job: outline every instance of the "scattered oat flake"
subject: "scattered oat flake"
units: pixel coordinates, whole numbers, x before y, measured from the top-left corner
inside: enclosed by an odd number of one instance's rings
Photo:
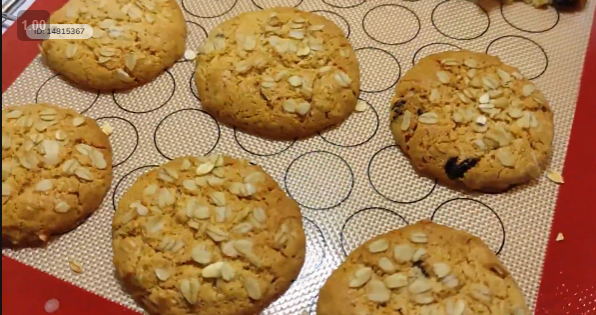
[[[56,312],[59,308],[60,304],[58,300],[56,299],[49,299],[45,304],[44,309],[46,313],[52,313]]]
[[[563,184],[564,182],[564,180],[561,174],[555,171],[549,171],[547,175],[547,178],[553,182],[559,184]]]
[[[363,112],[367,109],[368,105],[363,101],[358,101],[356,105],[355,110],[358,112]]]
[[[69,260],[69,265],[72,271],[73,271],[78,274],[82,274],[83,272],[82,266],[81,265],[78,261],[74,260]]]
[[[556,236],[556,241],[559,242],[563,241],[564,240],[564,236],[563,233],[558,233],[557,238]]]
[[[110,123],[106,123],[101,126],[102,131],[103,131],[106,135],[111,136],[114,130],[114,128]]]
[[[186,50],[184,54],[185,59],[190,60],[194,60],[197,56],[196,52],[192,50],[188,49],[190,50]]]

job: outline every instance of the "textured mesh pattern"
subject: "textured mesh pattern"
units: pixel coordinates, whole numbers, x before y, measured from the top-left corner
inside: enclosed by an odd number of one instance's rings
[[[38,57],[2,97],[2,106],[45,101],[71,108],[116,127],[111,139],[114,147],[114,181],[111,190],[99,210],[77,229],[59,238],[44,249],[2,250],[6,255],[133,309],[141,310],[123,290],[114,275],[111,245],[111,223],[115,204],[136,178],[153,167],[181,154],[223,153],[248,159],[263,166],[301,205],[308,241],[306,264],[299,279],[287,293],[267,310],[265,314],[294,315],[306,310],[313,313],[318,291],[331,271],[357,246],[370,237],[425,218],[468,231],[480,237],[497,253],[517,279],[531,307],[535,302],[558,189],[556,185],[544,179],[504,194],[465,195],[418,176],[393,142],[389,129],[389,104],[396,81],[421,57],[444,50],[467,49],[495,54],[530,77],[548,98],[555,114],[555,138],[551,169],[561,171],[572,123],[585,50],[593,17],[594,1],[581,13],[559,14],[555,9],[535,10],[521,3],[501,8],[497,2],[480,2],[480,6],[460,0],[441,1],[287,0],[234,0],[200,1],[182,0],[189,31],[188,46],[195,50],[215,25],[242,12],[279,4],[296,6],[300,9],[317,12],[338,23],[352,42],[362,66],[362,98],[369,106],[366,112],[355,114],[341,127],[304,141],[290,142],[272,142],[238,132],[219,124],[201,108],[194,86],[194,65],[188,61],[178,63],[152,83],[127,93],[104,94],[75,88],[43,66]],[[66,264],[69,257],[81,261],[85,272],[76,276]]]

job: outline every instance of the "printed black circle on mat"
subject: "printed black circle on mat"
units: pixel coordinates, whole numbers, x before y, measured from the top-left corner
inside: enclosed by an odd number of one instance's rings
[[[196,61],[179,61],[176,65],[169,69],[175,78],[182,78],[182,83],[181,88],[185,98],[186,97],[191,96],[190,102],[185,100],[184,107],[189,108],[189,107],[200,108],[200,101],[198,97],[197,89],[194,78],[196,71]],[[195,97],[199,102],[194,101]],[[178,83],[181,80],[177,79]]]
[[[266,9],[280,6],[285,7],[294,7],[294,8],[300,5],[303,1],[304,0],[279,0],[275,1],[257,0],[251,0],[251,1],[254,5],[260,9]]]
[[[508,65],[513,66],[518,68],[522,74],[531,80],[538,78],[548,69],[548,57],[544,49],[536,42],[526,37],[514,35],[505,35],[494,40],[487,46],[486,53],[488,54],[499,57],[502,62]]]
[[[238,0],[228,0],[208,1],[204,1],[182,0],[182,6],[185,11],[189,14],[196,17],[203,18],[213,18],[222,16],[231,11],[237,4]]]
[[[547,6],[538,10],[534,7],[523,2],[514,2],[510,4],[501,4],[500,11],[503,18],[509,25],[521,31],[532,33],[540,33],[548,31],[554,28],[559,23],[560,17],[559,11],[554,6]]]
[[[391,145],[383,148],[374,154],[369,163],[367,169],[367,175],[372,188],[380,195],[386,199],[393,202],[405,204],[416,203],[426,198],[432,194],[437,185],[437,181],[418,174],[412,166],[410,161],[402,153],[397,145]]]
[[[192,21],[186,21],[187,30],[186,47],[187,50],[191,50],[198,54],[200,47],[207,38],[208,34],[206,30],[200,25]],[[183,56],[181,59],[183,61],[190,61]]]
[[[433,10],[431,16],[431,21],[436,30],[443,35],[452,39],[463,40],[470,40],[478,38],[487,32],[490,26],[490,18],[487,11],[477,4],[466,0],[447,0],[438,4]]]
[[[263,138],[246,133],[241,131],[234,127],[234,138],[236,142],[242,149],[251,154],[258,156],[265,157],[277,155],[282,153],[286,151],[292,147],[297,140],[287,141],[276,141]]]
[[[366,2],[364,1],[366,0],[323,0],[324,3],[335,8],[351,8],[356,7]]]
[[[405,218],[399,214],[388,209],[375,207],[360,210],[349,217],[343,225],[340,233],[342,250],[346,256],[354,250],[375,236],[389,232],[403,227],[409,224]]]
[[[397,58],[385,50],[373,47],[363,47],[355,50],[360,65],[361,83],[361,91],[368,93],[376,93],[388,90],[397,84],[401,75],[401,67]],[[379,69],[379,65],[383,65],[381,69]],[[375,87],[381,87],[376,90]]]
[[[112,203],[114,211],[116,211],[118,202],[119,202],[121,197],[128,191],[139,177],[144,174],[159,166],[157,165],[146,165],[148,166],[143,166],[135,169],[131,171],[125,175],[119,180],[114,189],[112,196]]]
[[[357,101],[366,103],[367,109],[363,112],[355,112],[350,115],[347,120],[338,126],[318,134],[325,141],[331,144],[341,147],[356,147],[364,144],[370,141],[377,133],[380,125],[379,116],[375,108],[366,101],[360,99]]]
[[[354,174],[348,163],[340,156],[330,152],[324,151],[313,151],[301,155],[292,161],[288,167],[284,177],[285,187],[289,196],[302,206],[314,210],[327,210],[338,206],[350,197],[354,186]]]
[[[129,121],[120,117],[111,116],[107,117],[98,118],[97,122],[100,126],[104,124],[110,124],[114,129],[114,130],[110,137],[113,153],[113,167],[116,168],[130,159],[137,149],[139,142],[139,136],[137,128]]]
[[[433,54],[445,51],[458,51],[463,49],[456,45],[451,44],[447,43],[436,43],[431,43],[423,46],[417,50],[413,57],[412,62],[413,66],[417,63],[423,58],[432,54]]]
[[[113,91],[112,93],[113,99],[117,106],[128,113],[141,114],[149,113],[159,109],[166,105],[172,98],[176,89],[176,85],[174,77],[167,69],[164,73],[151,82],[150,82],[139,87],[124,91]],[[152,101],[146,101],[146,99],[150,99]],[[138,99],[144,99],[142,101]]]
[[[491,207],[480,201],[468,198],[454,198],[443,203],[433,212],[431,219],[433,222],[468,232],[480,238],[498,255],[503,250],[505,243],[505,228],[503,222],[497,213]]]
[[[351,34],[351,28],[347,20],[342,16],[337,13],[332,11],[322,10],[316,10],[310,12],[315,14],[320,15],[335,23],[343,32],[345,37],[349,38]]]
[[[204,111],[196,109],[184,109],[173,112],[162,119],[155,130],[154,137],[155,145],[159,153],[167,159],[171,160],[180,156],[204,156],[210,154],[216,147],[219,142],[221,135],[221,131],[218,123],[213,116]]]
[[[195,78],[196,74],[196,71],[192,71],[191,75],[190,76],[190,89],[192,94],[200,101],[200,96],[199,98],[198,90],[196,84]]]
[[[390,45],[398,45],[408,43],[417,37],[421,29],[420,19],[414,11],[404,6],[393,4],[385,4],[374,7],[365,14],[362,22],[365,33],[372,39],[380,43]],[[395,30],[393,33],[387,30]]]
[[[325,258],[325,250],[327,246],[325,239],[321,230],[314,222],[303,216],[303,226],[306,237],[306,256],[305,261],[298,279],[303,279],[308,277],[315,273],[321,266]]]
[[[100,91],[95,91],[87,90],[73,83],[58,75],[53,75],[42,84],[36,93],[35,98],[35,103],[46,103],[53,104],[72,109],[82,114],[88,111],[97,101],[100,95]]]

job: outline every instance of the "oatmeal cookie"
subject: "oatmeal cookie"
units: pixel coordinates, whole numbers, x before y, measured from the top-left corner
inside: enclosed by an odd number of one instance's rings
[[[101,90],[114,90],[132,88],[151,81],[182,57],[185,47],[186,33],[186,24],[180,8],[175,0],[141,0],[136,2],[125,0],[70,0],[67,4],[53,14],[50,19],[50,24],[87,24],[93,27],[93,36],[88,39],[51,39],[44,41],[41,48],[48,65],[51,69],[83,87]]]
[[[305,238],[299,206],[283,192],[275,181],[259,167],[242,160],[216,155],[202,158],[184,157],[176,159],[140,177],[124,195],[118,205],[113,224],[114,264],[129,293],[151,314],[168,315],[227,315],[258,314],[287,290],[298,275],[305,258]]]
[[[112,178],[112,152],[109,140],[94,120],[80,115],[72,110],[46,104],[32,104],[19,107],[6,108],[2,113],[2,232],[3,244],[22,245],[35,245],[47,242],[50,236],[63,233],[76,227],[99,207],[110,186]]]
[[[377,315],[484,315],[494,314],[511,315],[531,315],[520,289],[511,275],[490,249],[478,238],[467,233],[427,221],[422,221],[413,225],[378,236],[368,241],[349,255],[346,260],[331,276],[320,291],[317,311],[317,315],[358,315],[362,314]]]
[[[411,160],[415,168],[445,183],[461,185],[471,189],[492,192],[501,192],[514,185],[525,183],[540,176],[550,154],[553,137],[553,114],[544,96],[535,86],[533,82],[523,77],[516,68],[503,64],[497,57],[468,51],[438,53],[422,59],[398,83],[391,107],[391,129],[396,142]]]
[[[326,128],[342,123],[354,110],[358,99],[360,86],[358,61],[353,49],[339,27],[322,16],[289,8],[276,8],[255,12],[244,13],[221,24],[212,30],[205,44],[201,47],[197,66],[196,83],[203,108],[221,121],[250,133],[273,139],[292,139],[310,136]]]

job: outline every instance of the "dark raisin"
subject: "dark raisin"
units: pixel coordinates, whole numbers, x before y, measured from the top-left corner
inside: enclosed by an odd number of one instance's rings
[[[392,106],[392,110],[395,114],[394,119],[396,119],[403,114],[403,107],[405,106],[406,102],[405,100],[401,99],[399,100],[397,100]]]
[[[552,2],[555,7],[560,8],[570,8],[576,6],[578,2],[577,0],[553,0]]]
[[[419,268],[425,277],[429,278],[430,276],[430,275],[423,265],[423,261],[420,260],[415,262],[414,261],[413,266],[414,266]]]
[[[425,113],[424,112],[422,109],[418,109],[417,111],[417,115],[419,116]]]
[[[403,313],[401,309],[402,308],[398,309],[399,314],[402,315],[403,315]]]
[[[479,162],[479,158],[470,158],[466,159],[460,163],[458,163],[458,157],[449,158],[444,167],[446,173],[449,179],[454,180],[458,179],[463,177],[466,172],[472,168]]]

